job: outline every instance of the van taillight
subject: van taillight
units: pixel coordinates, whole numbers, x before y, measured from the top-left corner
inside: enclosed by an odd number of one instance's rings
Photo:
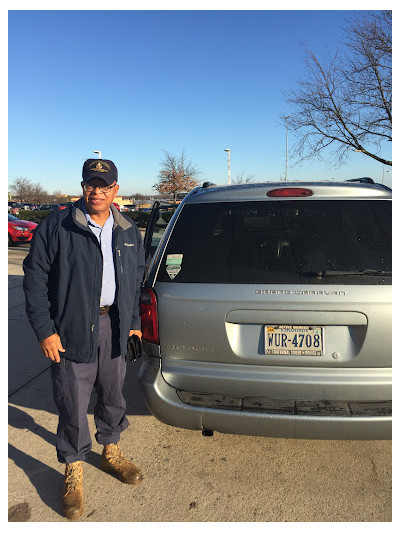
[[[157,303],[156,295],[152,289],[147,288],[143,288],[140,297],[140,315],[141,319],[143,340],[153,343],[159,344],[158,320]]]
[[[284,188],[275,189],[268,191],[267,194],[268,197],[307,197],[313,195],[313,191],[309,189],[297,187],[282,187]]]

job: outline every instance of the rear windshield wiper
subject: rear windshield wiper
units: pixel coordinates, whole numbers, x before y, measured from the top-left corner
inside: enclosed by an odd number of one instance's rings
[[[389,271],[366,269],[367,270],[355,271],[341,271],[329,270],[317,272],[303,272],[302,275],[306,277],[319,278],[331,277],[342,276],[392,276],[392,272]]]

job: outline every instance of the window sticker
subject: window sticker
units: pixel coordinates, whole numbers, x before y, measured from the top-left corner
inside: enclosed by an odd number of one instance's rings
[[[169,254],[168,256],[167,254],[166,265],[180,265],[182,264],[183,254]]]
[[[168,265],[166,268],[166,270],[170,278],[170,279],[174,279],[179,273],[181,271],[181,267],[180,265],[176,265],[172,264],[174,265]]]

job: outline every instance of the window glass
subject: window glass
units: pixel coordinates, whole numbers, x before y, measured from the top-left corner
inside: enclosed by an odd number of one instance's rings
[[[318,200],[304,201],[286,201],[219,203],[185,205],[175,226],[161,264],[158,276],[159,281],[206,283],[265,283],[272,284],[291,283],[314,284],[390,284],[391,258],[391,201]],[[363,275],[356,274],[363,271]]]
[[[160,208],[158,212],[158,217],[154,225],[153,231],[151,237],[152,237],[150,251],[150,255],[153,256],[164,233],[166,228],[176,209],[176,207],[166,208]]]

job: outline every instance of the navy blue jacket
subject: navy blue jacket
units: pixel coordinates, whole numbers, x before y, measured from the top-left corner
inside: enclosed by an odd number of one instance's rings
[[[72,207],[52,213],[38,226],[34,233],[29,254],[24,261],[24,287],[27,315],[39,342],[53,334],[58,333],[65,352],[60,352],[60,356],[73,361],[89,363],[96,361],[100,301],[102,284],[103,259],[99,243],[96,237],[87,225],[87,221],[82,210],[83,200],[81,197]],[[131,329],[140,329],[139,298],[144,272],[144,249],[140,233],[133,221],[123,215],[112,205],[111,207],[114,219],[113,238],[113,249],[116,278],[116,302],[119,318],[119,335],[120,355],[127,356],[127,340]]]

